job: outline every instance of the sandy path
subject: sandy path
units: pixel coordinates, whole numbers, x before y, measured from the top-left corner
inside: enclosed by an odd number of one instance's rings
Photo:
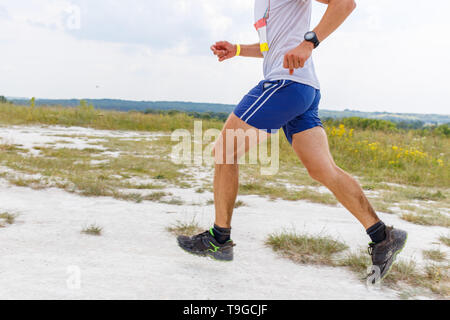
[[[336,237],[354,249],[365,246],[368,240],[363,229],[347,211],[340,207],[332,207],[304,202],[272,201],[256,196],[240,197],[248,206],[237,209],[234,219],[233,239],[237,244],[234,262],[222,263],[189,255],[177,248],[175,237],[164,229],[178,220],[189,221],[194,217],[205,227],[210,227],[213,217],[213,206],[190,205],[174,206],[152,202],[134,203],[107,198],[86,198],[57,189],[36,190],[12,186],[0,178],[0,212],[9,211],[19,214],[16,224],[0,229],[0,299],[212,299],[397,299],[398,293],[388,289],[370,290],[351,272],[342,268],[302,266],[277,256],[272,250],[264,246],[264,241],[269,233],[293,228],[315,234],[322,232]],[[30,149],[37,145],[63,139],[73,147],[82,148],[89,146],[92,139],[108,136],[152,139],[156,134],[106,131],[78,128],[46,127],[0,127],[0,138]],[[419,226],[400,220],[396,215],[380,215],[384,221],[410,231],[410,239],[403,256],[422,262],[422,249],[436,248],[437,239],[448,231],[444,228]],[[169,191],[189,204],[203,204],[213,196],[209,193],[198,194],[194,189],[169,189]],[[101,238],[80,234],[81,229],[94,222],[105,229]],[[80,288],[69,287],[76,271],[80,271]],[[62,134],[84,135],[95,138],[71,137],[55,137]],[[203,169],[192,168],[206,177],[210,174]],[[441,246],[441,250],[449,252],[448,248]]]
[[[280,258],[262,244],[266,235],[274,231],[292,227],[314,233],[324,230],[328,233],[335,233],[348,244],[358,247],[367,241],[366,236],[350,215],[341,208],[326,207],[302,202],[274,202],[255,196],[242,197],[251,206],[238,209],[234,222],[233,238],[237,243],[235,261],[230,263],[221,263],[188,255],[177,248],[174,237],[165,231],[166,227],[178,219],[189,219],[194,215],[206,226],[211,221],[212,207],[177,207],[149,202],[137,204],[106,198],[85,198],[56,189],[38,190],[10,186],[2,181],[0,187],[1,210],[12,210],[20,214],[16,224],[0,230],[0,299],[26,298],[67,299],[111,299],[115,298],[132,299],[269,299],[393,299],[398,296],[392,290],[370,291],[351,273],[341,268],[301,266]],[[419,249],[431,244],[440,233],[440,228],[421,228],[389,216],[385,219],[409,230],[412,237],[404,256],[418,255]],[[81,271],[81,289],[69,289],[66,282],[71,274],[67,273],[69,266],[78,266]],[[81,227],[94,222],[105,228],[102,237],[93,237],[80,234]],[[191,197],[206,197],[210,195],[198,195],[192,192]]]

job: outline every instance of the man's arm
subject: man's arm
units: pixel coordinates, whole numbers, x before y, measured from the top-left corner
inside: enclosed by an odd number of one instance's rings
[[[356,4],[354,0],[315,0],[317,1],[329,5],[325,13],[317,27],[313,30],[316,34],[318,38],[321,42],[333,33],[346,19],[353,11],[356,8]]]
[[[213,52],[218,58],[219,62],[235,57],[237,52],[237,45],[235,45],[225,41],[216,42],[211,48]],[[249,57],[262,58],[263,56],[260,50],[260,45],[258,42],[257,44],[245,45],[241,45],[241,49],[240,56]]]
[[[316,1],[329,5],[323,17],[317,27],[313,30],[321,42],[333,33],[346,19],[353,11],[356,7],[356,4],[354,0],[318,0]],[[284,68],[289,69],[292,75],[295,69],[302,68],[311,55],[314,48],[314,44],[304,40],[300,45],[290,51],[285,55],[284,62]]]

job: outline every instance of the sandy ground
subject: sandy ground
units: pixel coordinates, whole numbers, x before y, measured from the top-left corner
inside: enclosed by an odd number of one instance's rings
[[[235,260],[228,264],[190,255],[179,249],[174,236],[164,229],[179,220],[188,222],[194,217],[202,226],[209,227],[213,220],[213,207],[196,205],[175,206],[151,202],[134,203],[107,198],[86,198],[57,189],[36,190],[13,186],[0,179],[0,212],[7,211],[19,214],[16,223],[0,230],[0,299],[376,299],[398,299],[398,292],[386,288],[376,289],[367,288],[352,272],[342,268],[302,266],[278,256],[263,244],[268,234],[286,229],[333,235],[355,250],[367,244],[368,240],[363,229],[345,209],[303,202],[273,201],[257,196],[239,197],[248,205],[235,210],[233,238],[236,243]],[[435,248],[438,237],[448,232],[445,228],[419,226],[403,221],[396,216],[381,214],[382,220],[409,231],[409,242],[402,256],[421,262],[423,249]],[[172,189],[167,190],[189,203],[203,203],[213,196],[209,193],[197,194],[194,189]],[[97,237],[80,234],[82,228],[94,223],[104,228],[103,236]],[[34,128],[32,135],[39,135]]]

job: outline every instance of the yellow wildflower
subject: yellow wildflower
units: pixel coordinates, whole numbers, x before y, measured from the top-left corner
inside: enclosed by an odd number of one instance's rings
[[[349,136],[352,137],[354,132],[354,129],[351,129],[349,133]]]

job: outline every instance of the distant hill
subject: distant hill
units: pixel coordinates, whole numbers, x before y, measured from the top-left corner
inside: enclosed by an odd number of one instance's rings
[[[228,114],[234,110],[234,105],[207,103],[156,101],[137,101],[106,99],[84,99],[88,104],[92,104],[95,108],[99,109],[123,111],[137,111],[160,110],[166,111],[171,110],[176,110],[186,112],[198,112],[202,113],[206,112],[223,113]],[[416,124],[418,127],[422,125],[437,124],[437,125],[450,123],[450,115],[428,114],[409,114],[382,112],[362,112],[345,109],[344,111],[320,110],[320,116],[323,118],[331,118],[335,119],[353,117],[357,117],[392,121],[398,123],[400,122]],[[80,100],[76,99],[65,100],[53,99],[36,99],[36,106],[53,106],[58,105],[68,107],[75,107],[80,105]],[[18,105],[29,105],[29,100],[21,98],[8,98],[8,100]]]
[[[436,125],[446,124],[450,123],[450,115],[430,114],[397,113],[381,112],[365,112],[350,110],[347,109],[343,111],[321,110],[319,115],[324,118],[332,118],[336,119],[343,118],[356,117],[373,119],[386,120],[398,123],[399,122],[408,122],[406,123],[420,122],[426,125]]]
[[[82,99],[89,104],[93,104],[95,108],[108,110],[129,111],[133,110],[136,111],[144,111],[149,109],[156,110],[176,110],[188,112],[221,112],[230,113],[235,108],[231,105],[207,103],[179,102],[157,101],[133,101],[125,100],[103,99]],[[36,106],[53,106],[57,105],[69,107],[75,107],[80,105],[80,100],[76,99],[65,100],[37,99],[36,102]],[[7,99],[17,105],[25,105],[29,104],[29,100],[21,99],[11,99]]]

